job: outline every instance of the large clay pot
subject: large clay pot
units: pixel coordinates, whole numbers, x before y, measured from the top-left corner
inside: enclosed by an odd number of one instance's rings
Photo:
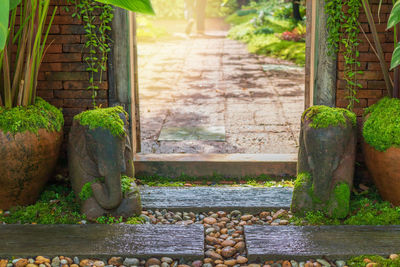
[[[399,206],[400,204],[400,148],[392,147],[383,152],[377,150],[365,142],[363,142],[363,147],[366,165],[379,192],[383,199],[388,201],[395,205]]]
[[[59,132],[49,132],[41,128],[37,134],[29,132],[18,133],[14,136],[9,133],[5,134],[0,130],[0,209],[6,210],[13,206],[34,204],[54,170],[59,155],[63,134],[62,130]]]

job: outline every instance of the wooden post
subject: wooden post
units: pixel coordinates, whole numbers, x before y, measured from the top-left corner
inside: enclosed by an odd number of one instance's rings
[[[128,113],[130,118],[129,122],[131,126],[131,131],[132,151],[137,152],[140,148],[140,133],[138,92],[137,65],[136,29],[135,18],[134,14],[123,9],[119,8],[114,8],[114,18],[112,24],[112,38],[113,42],[108,64],[109,88],[108,97],[109,95],[109,106],[121,105]]]

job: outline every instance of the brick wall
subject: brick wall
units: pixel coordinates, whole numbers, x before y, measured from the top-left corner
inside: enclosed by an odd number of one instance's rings
[[[361,64],[360,70],[364,72],[362,75],[358,75],[357,77],[363,88],[358,91],[357,97],[360,101],[360,103],[356,103],[354,111],[360,116],[363,114],[363,109],[375,103],[386,94],[385,84],[379,61],[370,46],[364,34],[360,31],[360,44],[358,48],[360,53],[359,60]],[[371,10],[373,13],[377,29],[388,66],[389,66],[393,49],[393,30],[386,31],[387,23],[392,6],[392,0],[384,0],[380,12],[380,24],[378,24],[378,14],[379,0],[370,0]],[[346,93],[345,89],[346,83],[343,79],[344,61],[343,55],[339,54],[338,61],[338,77],[337,84],[336,105],[339,107],[347,107],[347,102],[345,99]],[[361,25],[372,44],[373,44],[373,40],[366,16],[362,7],[360,14],[359,21]]]
[[[362,115],[365,108],[375,103],[381,98],[387,94],[384,80],[379,61],[377,57],[373,51],[364,34],[361,31],[359,35],[360,39],[359,51],[360,53],[359,60],[361,64],[360,70],[364,73],[357,76],[363,88],[358,90],[357,97],[360,102],[355,104],[354,110],[358,117],[358,138],[359,144],[362,138],[361,132],[362,124]],[[373,13],[376,26],[388,66],[390,65],[391,55],[393,51],[393,40],[394,36],[392,30],[386,31],[387,23],[392,6],[392,0],[382,0],[382,4],[379,17],[378,16],[379,0],[370,0],[371,11]],[[343,79],[344,63],[343,55],[339,54],[338,59],[338,75],[337,82],[336,105],[339,107],[346,107],[349,102],[345,99],[346,93],[345,88],[346,84]],[[358,162],[356,167],[355,184],[360,182],[367,183],[371,181],[364,162],[361,146],[359,145],[356,161]],[[359,21],[367,36],[371,43],[374,44],[367,18],[361,6]]]
[[[70,17],[74,10],[73,6],[69,6],[69,11],[66,11],[65,6],[68,6],[67,0],[52,0],[49,12],[51,15],[56,5],[58,6],[48,40],[51,44],[44,58],[40,71],[38,85],[38,95],[54,105],[63,109],[65,121],[65,137],[68,132],[72,122],[73,116],[91,107],[92,107],[91,91],[86,89],[89,85],[89,73],[85,71],[86,66],[83,60],[85,56],[84,44],[85,40],[83,27],[78,19]],[[100,89],[96,101],[97,105],[107,106],[108,102],[108,90],[107,73],[103,73],[103,82],[99,85]]]

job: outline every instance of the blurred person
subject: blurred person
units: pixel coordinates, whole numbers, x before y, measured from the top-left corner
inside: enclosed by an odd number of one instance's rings
[[[196,0],[196,19],[197,33],[200,34],[204,34],[205,28],[205,24],[206,10],[207,0]]]
[[[191,32],[195,21],[195,0],[185,0],[184,5],[185,3],[185,19],[186,19],[188,23],[185,29],[185,32],[188,36]]]

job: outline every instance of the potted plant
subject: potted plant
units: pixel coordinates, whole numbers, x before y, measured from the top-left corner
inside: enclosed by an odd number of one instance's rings
[[[55,167],[62,141],[63,132],[62,127],[64,122],[61,111],[36,96],[37,79],[41,62],[46,49],[46,41],[55,12],[51,15],[50,23],[45,26],[50,0],[9,0],[5,1],[6,9],[2,5],[0,17],[0,77],[0,205],[0,209],[7,209],[15,205],[26,205],[35,202],[37,198]]]
[[[399,44],[395,43],[395,48],[392,56],[391,69],[395,69],[394,77],[395,81],[394,84],[391,78],[387,67],[379,40],[371,11],[369,6],[367,0],[363,0],[363,3],[374,40],[375,48],[385,79],[388,96],[382,99],[378,102],[365,110],[363,130],[363,149],[366,165],[379,192],[383,198],[396,205],[400,205],[400,167],[399,163],[400,157],[400,113],[399,82],[400,48]],[[388,29],[396,27],[398,32],[398,24],[400,21],[400,3],[398,0],[393,7],[388,23]]]

